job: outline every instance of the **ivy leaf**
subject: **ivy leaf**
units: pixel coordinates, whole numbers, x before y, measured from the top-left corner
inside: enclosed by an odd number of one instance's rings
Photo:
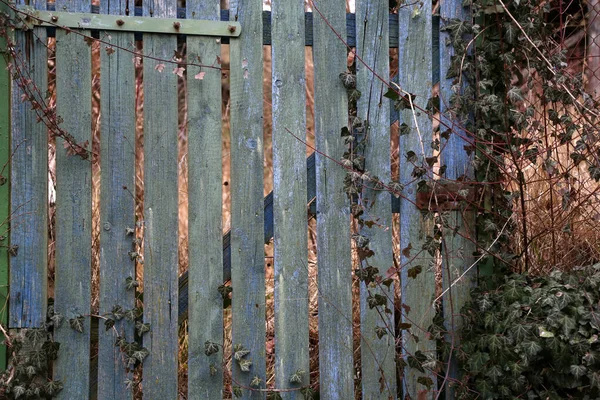
[[[250,386],[255,388],[259,388],[262,382],[262,380],[260,377],[256,376],[255,375],[251,381]]]
[[[84,333],[84,317],[80,315],[74,318],[68,320],[71,328],[80,333]]]
[[[427,251],[432,257],[435,256],[436,253],[439,248],[439,241],[430,236],[427,236],[422,246],[422,249]]]
[[[427,387],[427,390],[431,390],[431,388],[433,385],[433,380],[430,378],[425,376],[421,376],[417,378],[417,381],[418,383]]]
[[[141,321],[136,321],[135,327],[138,334],[138,336],[143,336],[143,334],[150,331],[150,327],[151,327],[150,323],[144,323]]]
[[[63,389],[63,385],[62,381],[58,380],[50,380],[43,386],[45,387],[45,391],[50,395],[54,395],[58,393]]]
[[[141,363],[142,363],[145,358],[149,355],[149,351],[145,348],[140,348],[140,349],[133,352],[132,357]]]
[[[489,361],[490,357],[488,353],[480,352],[478,351],[469,358],[468,364],[470,368],[471,371],[476,372],[482,370]]]
[[[546,328],[542,326],[538,326],[538,328],[539,336],[545,338],[552,338],[555,336],[554,333],[551,332],[546,330]]]
[[[542,349],[542,347],[535,341],[531,340],[529,341],[525,341],[521,343],[521,347],[525,352],[526,354],[530,356],[534,356],[539,353]]]
[[[243,396],[243,393],[241,387],[237,386],[233,386],[232,390],[233,394],[236,398],[239,398]]]
[[[113,328],[115,324],[115,320],[113,318],[107,317],[104,322],[105,330],[106,331],[107,331]]]
[[[571,365],[570,367],[570,371],[572,375],[576,377],[578,379],[586,375],[587,371],[587,369],[585,366],[581,365]]]
[[[246,349],[243,345],[237,343],[234,347],[234,358],[237,362],[238,361],[242,360],[243,358],[244,357],[250,353],[250,350]]]
[[[408,269],[407,273],[408,277],[415,279],[416,279],[418,275],[422,272],[423,268],[421,265],[418,265],[409,269]]]
[[[380,339],[388,334],[387,329],[384,327],[377,326],[375,329],[376,336]]]
[[[204,344],[204,348],[205,348],[204,352],[206,356],[210,356],[219,352],[219,345],[216,343],[209,340],[206,340]]]
[[[243,358],[239,360],[238,359],[238,364],[242,372],[249,372],[252,365],[252,361],[248,359]]]
[[[304,377],[306,373],[304,370],[300,369],[299,369],[290,377],[289,382],[292,384],[302,384]]]
[[[59,328],[64,320],[64,318],[62,314],[58,313],[53,313],[51,317],[50,318],[54,327],[57,328]]]
[[[116,305],[112,307],[111,313],[113,318],[118,321],[119,320],[120,320],[125,316],[125,312],[124,311],[120,305]]]
[[[126,290],[132,290],[139,286],[139,282],[132,277],[130,276],[128,277],[127,277],[125,282]]]
[[[372,294],[367,297],[367,303],[370,309],[372,309],[379,306],[383,306],[387,304],[387,300],[386,296],[379,294]]]
[[[211,363],[209,367],[210,374],[211,376],[215,376],[216,375],[218,371],[214,363]]]
[[[426,372],[425,371],[420,362],[414,356],[410,356],[407,358],[408,366],[414,369],[416,369],[422,373]]]
[[[279,392],[269,392],[267,395],[267,400],[283,400]]]

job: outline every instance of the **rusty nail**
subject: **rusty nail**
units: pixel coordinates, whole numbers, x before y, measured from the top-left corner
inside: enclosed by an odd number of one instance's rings
[[[177,22],[177,21],[173,23],[173,27],[177,30],[179,30],[181,26],[180,22]]]
[[[120,19],[116,21],[116,24],[119,26],[123,26],[125,23],[126,22],[121,19]]]
[[[229,24],[228,29],[230,33],[234,33],[236,30],[237,29],[236,26],[230,25]]]
[[[51,19],[52,22],[57,22],[58,20],[58,16],[52,16]]]

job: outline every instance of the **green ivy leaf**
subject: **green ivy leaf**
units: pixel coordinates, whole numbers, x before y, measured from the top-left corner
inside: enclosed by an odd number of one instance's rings
[[[69,324],[71,328],[80,333],[84,333],[84,317],[80,315],[74,318],[70,319],[69,320]]]
[[[302,384],[303,382],[304,377],[306,373],[307,372],[301,369],[299,369],[290,377],[289,382],[292,384]]]
[[[251,381],[250,386],[255,388],[259,388],[262,382],[262,380],[260,377],[256,376],[255,375]]]
[[[242,387],[237,386],[233,386],[232,390],[233,394],[236,398],[239,398],[243,396],[243,392],[241,388]]]
[[[234,358],[236,361],[240,361],[244,357],[250,353],[250,350],[246,349],[243,345],[237,343],[234,347]]]
[[[375,329],[376,336],[380,339],[388,334],[387,330],[385,327],[381,327],[377,326]]]
[[[248,359],[243,358],[239,360],[238,359],[238,364],[242,372],[249,372],[252,365],[252,361]]]
[[[417,266],[410,268],[407,270],[407,274],[409,278],[411,278],[416,279],[418,275],[422,272],[424,266],[418,265]]]
[[[219,345],[216,343],[209,340],[206,340],[204,344],[204,348],[205,348],[204,352],[206,356],[210,356],[219,352]]]
[[[581,365],[571,365],[570,367],[570,371],[572,375],[576,377],[578,379],[586,375],[587,371],[587,369],[585,366]]]

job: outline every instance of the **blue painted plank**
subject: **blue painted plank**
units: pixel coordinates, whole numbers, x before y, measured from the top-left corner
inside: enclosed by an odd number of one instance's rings
[[[232,338],[234,346],[239,344],[251,352],[245,358],[253,361],[249,372],[243,372],[238,364],[234,362],[232,374],[234,382],[249,388],[253,376],[266,381],[265,346],[265,291],[263,187],[263,96],[262,85],[263,81],[262,32],[262,0],[231,0],[230,5],[230,19],[240,21],[244,33],[230,45],[231,147],[231,241],[232,311]],[[244,389],[242,399],[264,399],[266,394]]]
[[[314,42],[313,47],[315,102],[315,146],[320,153],[315,156],[317,219],[317,253],[319,300],[318,306],[320,395],[324,399],[354,399],[354,390],[352,300],[352,273],[349,201],[343,188],[346,172],[333,161],[320,154],[326,154],[336,159],[340,159],[346,149],[339,130],[347,124],[348,103],[346,91],[339,78],[339,74],[347,68],[347,50],[326,22],[344,37],[346,33],[345,1],[319,1],[319,9],[325,18],[314,18],[313,32]]]
[[[304,137],[306,130],[306,83],[304,51],[304,0],[294,0],[287,2],[273,2],[272,7],[272,30],[273,36],[272,53],[273,175],[274,253],[275,359],[275,386],[283,390],[307,386],[310,381],[309,348],[308,263],[306,219],[306,146],[288,132]],[[303,394],[299,391],[281,393],[283,399],[304,399]],[[299,369],[305,373],[297,375],[298,382],[289,381]]]
[[[163,61],[146,58],[143,63],[144,89],[144,294],[144,322],[150,324],[151,330],[143,337],[143,343],[150,353],[143,365],[143,394],[145,399],[172,399],[177,397],[178,379],[178,234],[178,133],[177,75],[173,71],[173,64],[164,65]],[[144,38],[144,52],[157,58],[170,60],[177,48],[177,38],[173,35],[146,34]],[[176,17],[176,0],[144,0],[144,15],[160,18]]]
[[[364,121],[366,126],[365,169],[386,183],[391,180],[390,154],[390,129],[389,125],[390,103],[383,95],[387,90],[387,83],[381,81],[379,77],[389,77],[389,35],[388,2],[379,0],[361,0],[356,3],[357,21],[357,54],[364,62],[357,61],[357,89],[363,94],[357,103],[357,116]],[[360,283],[362,397],[369,399],[395,399],[397,395],[395,355],[394,297],[394,283],[388,287]],[[365,182],[367,187],[363,191],[359,202],[365,208],[364,218],[375,220],[376,224],[371,227],[363,227],[360,233],[369,239],[369,248],[374,252],[373,256],[362,261],[361,268],[375,266],[383,276],[393,264],[391,197],[390,193],[384,190],[371,189],[373,182]],[[368,296],[382,295],[387,298],[387,306],[371,308],[367,303]],[[379,339],[375,327],[384,328],[388,333]]]
[[[223,300],[217,289],[223,282],[222,190],[221,107],[221,71],[217,69],[193,67],[187,71],[188,107],[188,180],[189,282],[188,357],[188,399],[223,399],[223,349],[207,357],[204,352],[204,342],[209,341],[223,345]],[[221,45],[215,38],[187,37],[187,56],[189,61],[219,66],[216,61],[221,52]],[[214,0],[187,0],[187,18],[210,20],[219,20],[219,2]]]
[[[23,101],[24,91],[12,80],[12,113],[11,117],[12,129],[11,152],[13,153],[11,175],[11,215],[10,244],[18,246],[18,254],[11,258],[9,321],[9,328],[40,328],[46,320],[47,298],[48,211],[48,130],[44,123],[37,123],[38,115],[43,110],[33,110],[30,101]],[[36,27],[33,32],[15,31],[15,37],[17,57],[13,62],[24,71],[24,76],[32,80],[28,92],[33,93],[36,101],[41,104],[48,104],[45,95],[47,88],[47,60],[46,29]]]
[[[412,175],[415,166],[427,165],[425,158],[432,156],[433,150],[431,145],[433,138],[432,121],[428,115],[408,109],[400,112],[400,122],[407,125],[411,132],[400,137],[400,181],[405,187],[404,193],[407,197],[400,199],[400,239],[401,249],[410,249],[402,252],[401,261],[402,303],[410,306],[410,311],[403,310],[402,321],[413,326],[402,332],[404,358],[414,356],[419,350],[426,356],[435,357],[436,342],[428,338],[426,330],[431,324],[435,315],[432,305],[436,287],[435,278],[435,257],[422,249],[427,237],[433,237],[433,220],[425,217],[415,206],[417,187],[417,182]],[[399,11],[399,84],[405,90],[415,95],[414,107],[425,108],[432,93],[432,30],[431,3],[402,8]],[[423,374],[415,368],[405,367],[403,383],[404,394],[416,399],[420,392],[432,397],[437,386],[435,374],[427,370]],[[429,393],[426,386],[416,382],[421,377],[429,377],[434,385]],[[417,155],[417,161],[409,161],[406,155],[410,150]],[[423,271],[414,278],[408,276],[417,267]]]
[[[68,155],[62,139],[56,139],[56,176],[57,180],[56,197],[56,261],[55,284],[55,311],[63,315],[67,321],[53,333],[55,340],[63,345],[54,366],[54,378],[64,383],[64,389],[58,394],[57,399],[73,399],[89,393],[90,331],[91,288],[91,187],[92,183],[91,158],[83,159],[76,155]],[[70,134],[78,144],[86,144],[91,149],[91,48],[82,37],[59,29],[56,36],[56,105],[57,115],[63,118],[61,128]],[[77,12],[89,11],[89,2],[59,1],[56,8]],[[68,320],[83,316],[83,334],[70,328]],[[89,35],[89,30],[82,33]]]
[[[442,288],[445,293],[442,299],[444,314],[445,325],[449,332],[446,339],[456,347],[460,345],[460,339],[457,333],[462,327],[462,319],[460,311],[469,298],[469,291],[476,284],[477,268],[472,268],[459,281],[459,277],[476,261],[473,255],[476,249],[475,222],[475,216],[473,212],[451,211],[448,217],[448,223],[449,227],[445,228],[442,245]],[[463,121],[453,121],[448,114],[448,107],[450,98],[453,94],[452,86],[456,84],[453,79],[445,79],[446,73],[450,66],[454,50],[452,46],[448,44],[448,32],[440,32],[440,104],[442,119],[442,131],[451,127],[453,131],[447,143],[442,143],[443,149],[441,156],[442,163],[447,166],[446,178],[453,180],[464,176],[468,179],[474,179],[474,173],[470,157],[463,148],[469,143],[464,139],[467,134],[462,127]],[[463,2],[459,0],[449,0],[441,3],[440,12],[440,26],[444,27],[444,22],[455,18],[467,20],[471,20],[470,11],[462,6]],[[450,372],[449,377],[458,379],[459,375],[455,352],[451,360],[446,360],[449,364]],[[454,388],[446,386],[447,396],[454,397]],[[459,227],[458,234],[453,233],[453,227]]]
[[[101,74],[101,146],[100,233],[100,297],[99,308],[101,314],[110,313],[115,305],[120,305],[124,310],[135,307],[134,290],[127,290],[125,284],[128,277],[136,278],[135,263],[128,254],[134,247],[133,242],[135,236],[127,234],[127,229],[135,226],[135,200],[131,193],[135,190],[135,69],[130,53],[113,49],[103,43],[100,50]],[[98,339],[98,399],[132,399],[132,389],[127,387],[125,380],[132,377],[127,376],[123,359],[112,332],[105,332],[104,326],[100,323]],[[100,32],[100,38],[118,47],[129,47],[133,41],[133,34],[126,32]],[[101,10],[103,14],[125,15],[126,2],[122,0],[112,0],[101,3]],[[134,341],[134,328],[131,322],[123,320],[115,322],[115,328],[129,341]]]

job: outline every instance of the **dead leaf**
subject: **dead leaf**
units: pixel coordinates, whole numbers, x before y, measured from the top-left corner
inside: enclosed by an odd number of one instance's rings
[[[165,65],[163,64],[157,64],[154,69],[161,73],[162,73],[165,67]]]
[[[194,75],[194,79],[199,80],[203,80],[206,73],[207,72],[199,72],[198,74]]]
[[[180,67],[176,67],[175,69],[174,67],[173,74],[175,74],[179,76],[179,77],[183,77],[183,76],[185,69],[185,68]]]
[[[105,48],[106,54],[110,56],[111,55],[115,52],[114,48],[110,46],[108,46]]]

